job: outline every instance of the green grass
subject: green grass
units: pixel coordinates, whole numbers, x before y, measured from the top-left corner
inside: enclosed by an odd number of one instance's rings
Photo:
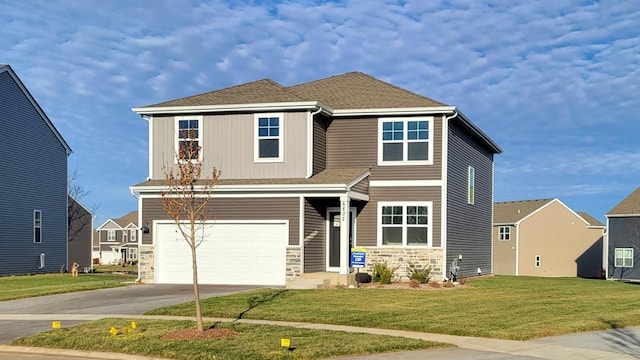
[[[261,319],[334,324],[395,329],[469,336],[522,340],[571,333],[640,325],[640,286],[617,282],[574,278],[545,278],[497,276],[467,281],[468,287],[463,289],[443,289],[428,291],[364,288],[356,289],[294,290],[262,290],[202,300],[204,317],[212,317]],[[150,314],[194,316],[193,302],[150,311]]]
[[[135,276],[112,274],[79,274],[78,278],[74,278],[69,274],[41,274],[37,275],[28,275],[0,277],[0,301],[47,295],[114,287],[123,286],[125,282],[131,282],[135,280]]]
[[[137,328],[127,333],[124,329],[130,327],[130,321],[123,319],[104,319],[97,321],[67,328],[63,328],[16,340],[11,345],[24,346],[32,346],[114,352],[179,359],[199,360],[212,359],[220,360],[229,359],[314,359],[342,356],[351,356],[395,351],[424,349],[450,346],[444,344],[397,337],[318,330],[303,329],[288,327],[226,323],[216,324],[218,328],[223,327],[233,329],[241,334],[223,339],[206,340],[178,341],[161,340],[164,334],[180,329],[193,328],[195,323],[187,321],[137,320]],[[291,339],[291,351],[279,346],[282,338]],[[114,336],[109,333],[113,326],[121,332]]]
[[[126,266],[118,265],[94,265],[94,272],[97,273],[104,273],[123,272],[127,272],[130,274],[137,274],[138,269],[138,265],[124,265]]]

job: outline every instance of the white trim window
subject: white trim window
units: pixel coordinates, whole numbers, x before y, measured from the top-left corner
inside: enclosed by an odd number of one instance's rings
[[[128,248],[128,260],[136,260],[138,257],[138,249],[133,247],[129,247],[131,248]]]
[[[123,230],[122,233],[123,237],[123,241],[124,243],[128,242],[128,232],[129,234],[128,230]]]
[[[615,267],[628,267],[632,268],[633,264],[634,248],[615,248]]]
[[[137,230],[130,230],[130,242],[136,242],[137,240]]]
[[[499,241],[510,241],[510,233],[511,227],[507,226],[500,226],[499,229]]]
[[[282,113],[275,113],[271,114],[254,114],[254,162],[283,162],[283,140],[284,122]]]
[[[40,210],[34,210],[33,217],[33,242],[36,243],[42,243],[42,211]]]
[[[202,160],[202,142],[201,138],[203,118],[202,116],[191,116],[187,117],[176,117],[175,150],[177,155],[176,162],[178,158],[181,160],[192,160],[190,161]]]
[[[475,198],[475,171],[474,167],[470,166],[468,168],[468,204],[474,204]]]
[[[541,267],[541,257],[540,255],[536,255],[535,258],[535,267],[537,268]]]
[[[116,231],[114,230],[107,230],[107,241],[111,242],[115,242],[116,240]]]
[[[378,202],[378,246],[432,246],[432,228],[430,224],[432,223],[432,202]]]
[[[380,118],[378,122],[378,165],[433,165],[433,143],[432,139],[433,129],[433,117],[419,118]]]

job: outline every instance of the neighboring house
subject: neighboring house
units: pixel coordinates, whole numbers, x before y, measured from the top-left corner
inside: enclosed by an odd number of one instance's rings
[[[288,87],[266,79],[184,98],[132,109],[149,122],[149,179],[130,188],[139,199],[140,225],[150,230],[142,235],[140,270],[141,281],[161,283],[188,283],[192,282],[190,252],[178,233],[176,225],[161,208],[160,195],[166,187],[163,165],[175,167],[179,147],[188,143],[192,133],[201,150],[198,156],[205,160],[205,175],[215,166],[222,174],[209,205],[210,227],[205,240],[198,248],[199,282],[211,284],[251,284],[284,285],[286,280],[312,273],[335,272],[344,284],[351,270],[349,262],[350,247],[366,248],[366,271],[371,272],[372,263],[379,260],[400,266],[398,275],[405,276],[408,262],[433,267],[434,279],[443,280],[452,261],[462,256],[460,274],[464,276],[475,275],[478,268],[484,273],[491,273],[491,227],[493,195],[493,156],[502,150],[484,133],[456,108],[408,91],[359,72],[353,72]]]
[[[68,196],[68,256],[67,269],[71,269],[73,262],[80,264],[82,270],[92,268],[92,254],[93,232],[93,213],[82,204],[71,196]]]
[[[625,198],[606,214],[607,222],[607,235],[605,243],[605,251],[606,275],[608,279],[625,280],[640,280],[640,265],[638,262],[638,257],[640,250],[640,188],[638,188]]]
[[[494,274],[505,275],[540,276],[556,277],[565,276],[574,276],[592,278],[601,277],[602,263],[604,224],[586,213],[574,211],[558,199],[542,199],[521,201],[500,202],[494,203],[493,258]]]
[[[138,211],[133,211],[117,219],[107,219],[97,230],[101,264],[121,264],[138,260]]]
[[[9,65],[0,65],[0,157],[3,161],[2,174],[0,178],[0,275],[33,273],[40,272],[57,272],[67,264],[67,158],[71,153],[71,149],[50,120]]]

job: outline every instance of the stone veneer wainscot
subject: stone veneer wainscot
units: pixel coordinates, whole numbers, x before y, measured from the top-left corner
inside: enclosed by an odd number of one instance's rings
[[[422,267],[428,266],[432,266],[431,275],[433,279],[441,278],[443,274],[443,250],[440,248],[407,248],[365,247],[366,251],[366,271],[371,274],[373,273],[373,262],[385,262],[391,267],[400,266],[396,273],[399,280],[408,280],[407,271],[409,262]]]

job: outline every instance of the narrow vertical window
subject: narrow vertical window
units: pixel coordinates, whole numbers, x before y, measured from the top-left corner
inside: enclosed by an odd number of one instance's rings
[[[473,167],[469,166],[468,171],[468,204],[474,204],[475,198],[475,170]]]
[[[34,210],[33,226],[34,230],[33,235],[34,243],[41,243],[42,241],[42,212],[39,210]]]
[[[130,241],[132,242],[136,242],[137,230],[131,230],[130,237]]]
[[[541,257],[540,255],[536,255],[535,258],[535,267],[538,268],[541,266]]]
[[[128,230],[123,230],[123,242],[125,242],[125,244],[128,240]]]

